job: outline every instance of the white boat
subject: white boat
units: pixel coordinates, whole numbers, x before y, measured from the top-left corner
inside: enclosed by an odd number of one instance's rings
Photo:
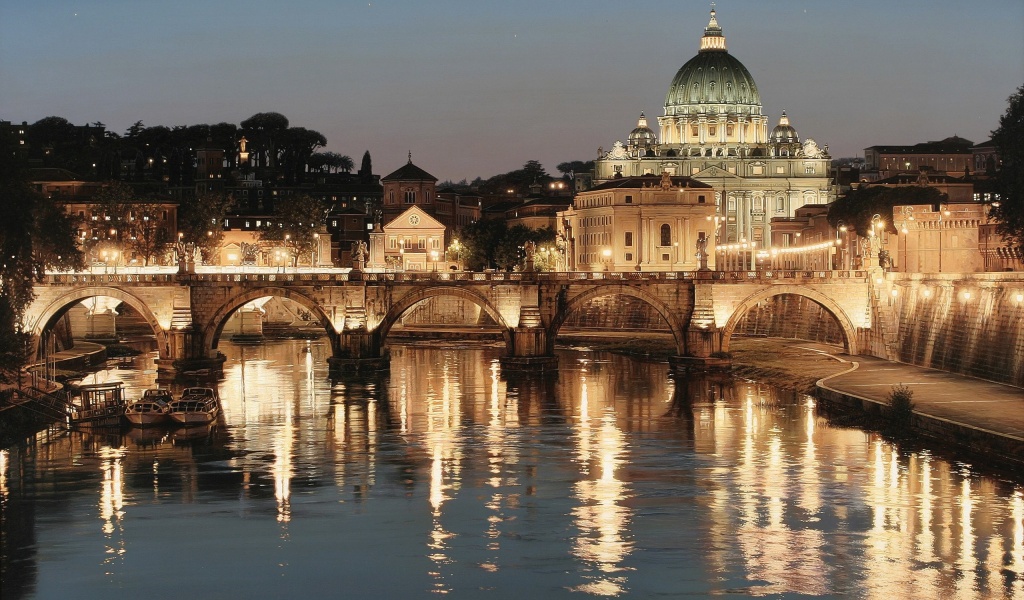
[[[185,425],[204,425],[215,421],[220,409],[218,399],[214,390],[210,388],[191,387],[185,389],[179,399],[171,402],[169,414],[172,421]]]
[[[173,394],[167,389],[147,389],[139,400],[128,405],[125,411],[125,416],[132,425],[139,426],[148,426],[166,423],[169,419],[170,405],[173,401]]]
[[[123,421],[126,404],[124,397],[123,383],[118,381],[106,383],[82,385],[72,391],[72,395],[77,397],[77,401],[72,400],[73,407],[70,417],[70,423],[77,425],[100,426],[120,426]]]

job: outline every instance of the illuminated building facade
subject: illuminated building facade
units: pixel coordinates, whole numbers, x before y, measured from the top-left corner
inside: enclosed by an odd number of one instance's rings
[[[599,185],[615,179],[667,173],[674,177],[684,176],[713,186],[717,214],[722,220],[721,243],[751,241],[763,246],[770,239],[770,219],[791,216],[803,205],[826,204],[834,199],[829,176],[830,157],[827,146],[821,147],[810,137],[802,140],[784,111],[776,127],[769,131],[769,118],[763,113],[760,95],[752,76],[742,63],[728,52],[724,35],[712,9],[709,25],[704,30],[698,54],[680,68],[669,87],[663,115],[657,119],[661,134],[656,137],[643,113],[624,144],[617,140],[610,151],[599,150],[595,166],[595,184]]]
[[[705,250],[709,255],[709,267],[714,268],[715,240],[715,190],[708,184],[686,177],[672,177],[664,172],[661,177],[651,175],[613,179],[576,195],[571,208],[560,213],[559,240],[568,270],[613,271],[692,271],[700,267],[696,254],[698,240],[704,239]]]

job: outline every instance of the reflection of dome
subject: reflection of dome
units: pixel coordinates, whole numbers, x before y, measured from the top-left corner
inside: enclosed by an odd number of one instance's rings
[[[698,105],[716,105],[717,112],[747,114],[761,114],[761,101],[753,78],[741,62],[729,54],[726,48],[725,38],[712,9],[710,23],[705,29],[699,53],[683,65],[674,77],[666,98],[666,115],[685,114],[689,112],[707,112],[703,108],[687,110]],[[726,104],[724,111],[719,107]]]
[[[779,123],[772,131],[768,140],[773,143],[792,143],[800,141],[797,131],[790,125],[789,120],[784,110]]]
[[[652,129],[649,128],[646,118],[643,112],[642,112],[638,121],[637,127],[630,132],[628,139],[629,146],[649,147],[657,142],[656,136]]]

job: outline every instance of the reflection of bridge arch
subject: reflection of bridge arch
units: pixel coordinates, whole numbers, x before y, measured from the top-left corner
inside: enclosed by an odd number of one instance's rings
[[[71,307],[85,299],[96,297],[109,297],[129,305],[142,316],[154,332],[159,350],[164,353],[166,345],[166,332],[146,303],[136,296],[118,288],[98,286],[73,289],[67,293],[60,296],[51,302],[42,310],[34,323],[29,324],[29,330],[32,335],[32,356],[38,356],[40,339],[44,331],[53,327],[58,319]]]
[[[247,303],[265,297],[277,297],[286,298],[301,305],[317,317],[318,322],[322,325],[327,333],[333,348],[337,347],[338,336],[330,319],[322,307],[313,299],[298,291],[289,288],[279,287],[260,287],[245,292],[237,296],[232,297],[218,308],[210,319],[201,329],[204,336],[202,348],[212,350],[216,349],[224,327],[232,314]]]
[[[641,300],[655,309],[668,324],[674,339],[678,355],[685,355],[685,327],[679,321],[670,307],[654,296],[633,286],[621,285],[606,285],[591,288],[574,297],[558,310],[549,326],[548,345],[547,351],[550,355],[553,351],[556,337],[560,328],[571,313],[588,302],[600,297],[615,295],[629,296]]]
[[[843,333],[844,339],[844,347],[847,354],[854,355],[859,354],[856,329],[846,312],[833,300],[812,288],[794,285],[776,285],[759,291],[746,298],[735,307],[726,325],[722,331],[721,350],[728,352],[731,335],[750,309],[760,302],[779,295],[795,295],[805,297],[820,305],[836,319]]]
[[[499,325],[509,356],[513,351],[513,344],[511,334],[511,329],[499,311],[483,296],[475,292],[461,287],[445,286],[418,289],[399,299],[388,311],[375,330],[380,344],[383,345],[389,331],[395,325],[405,312],[421,301],[434,297],[451,296],[467,300],[477,305]]]

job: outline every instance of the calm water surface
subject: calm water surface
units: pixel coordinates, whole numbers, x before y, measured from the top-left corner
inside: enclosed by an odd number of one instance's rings
[[[728,379],[671,380],[664,365],[581,351],[563,351],[558,379],[503,380],[496,361],[502,350],[490,348],[397,347],[389,376],[332,385],[327,376],[323,343],[279,342],[256,346],[221,345],[229,359],[219,385],[224,417],[212,429],[116,433],[44,431],[27,444],[0,452],[0,497],[3,509],[3,598],[372,597],[546,598],[599,596],[670,597],[730,596],[896,598],[922,599],[1024,597],[1024,494],[1016,484],[976,475],[969,466],[898,448],[868,433],[828,426],[808,398]],[[95,378],[123,380],[138,394],[156,375],[139,368],[102,371]]]

